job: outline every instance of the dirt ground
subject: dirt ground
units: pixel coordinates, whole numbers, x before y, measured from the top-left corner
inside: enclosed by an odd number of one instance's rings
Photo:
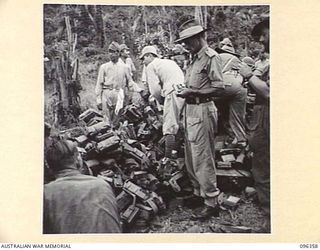
[[[205,221],[195,221],[191,219],[191,215],[202,209],[201,208],[191,209],[181,205],[177,204],[158,215],[147,225],[142,225],[142,226],[135,224],[128,230],[131,233],[270,233],[269,229],[266,228],[266,222],[262,211],[253,197],[248,198],[243,192],[241,195],[236,195],[241,199],[238,206],[234,208],[220,211],[220,217],[213,217]],[[237,226],[232,232],[227,226]],[[236,230],[238,226],[240,229]]]

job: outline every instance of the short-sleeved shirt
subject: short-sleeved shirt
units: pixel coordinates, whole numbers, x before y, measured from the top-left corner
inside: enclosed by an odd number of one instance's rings
[[[263,128],[266,132],[268,137],[269,137],[270,127],[270,106],[269,99],[266,99],[257,93],[255,104],[257,106],[254,108],[252,121],[251,124],[252,129]],[[256,75],[263,81],[266,83],[269,88],[270,84],[269,63],[265,63],[255,70],[254,73]]]
[[[267,59],[263,61],[260,61],[262,60],[257,61],[255,65],[255,69],[253,73],[253,74],[257,76],[264,81],[269,81],[269,60]]]
[[[219,54],[212,49],[205,45],[198,53],[194,55],[193,59],[188,67],[186,71],[186,76],[185,81],[187,86],[194,89],[202,89],[214,87],[215,88],[219,88],[223,89],[225,86],[223,82],[222,70],[221,61]]]
[[[223,53],[219,54],[220,58],[221,58],[222,72],[223,73],[224,73],[231,70],[239,70],[239,66],[241,62],[241,60],[237,57],[231,54],[227,53]]]
[[[63,233],[121,233],[120,220],[116,200],[110,185],[100,178],[80,174],[78,170],[65,170],[60,172],[56,180],[45,185],[44,190],[44,233],[50,233],[54,234]]]
[[[129,72],[129,68],[124,65],[124,64],[118,61],[116,64],[111,61],[108,62],[100,66],[96,85],[95,92],[97,96],[97,102],[101,104],[101,94],[104,87],[111,87],[117,89],[121,88],[125,88],[129,84],[132,79],[132,78]]]
[[[174,85],[184,84],[184,75],[180,67],[173,60],[167,59],[163,59],[155,58],[146,68],[146,80],[149,87],[149,90],[151,94],[157,97],[161,92],[163,97],[169,94],[174,90]]]

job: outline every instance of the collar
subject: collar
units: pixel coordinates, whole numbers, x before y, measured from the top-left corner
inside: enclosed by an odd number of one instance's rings
[[[156,57],[145,67],[149,67],[147,66],[155,64],[159,61],[160,58]]]
[[[75,169],[66,169],[58,171],[55,175],[56,179],[60,178],[73,176],[78,175],[80,175],[81,174],[79,170]]]
[[[202,57],[207,49],[208,49],[208,45],[206,45],[200,49],[195,55],[195,58],[199,58],[198,59]]]
[[[159,61],[161,59],[158,57],[154,57],[154,58],[151,63]]]
[[[109,63],[112,65],[117,65],[121,64],[120,60],[122,59],[119,57],[117,62],[114,63],[114,62],[110,60]]]

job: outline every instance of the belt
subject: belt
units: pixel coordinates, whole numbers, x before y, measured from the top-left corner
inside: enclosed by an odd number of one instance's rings
[[[113,89],[118,90],[121,89],[119,87],[115,87],[112,85],[104,85],[103,84],[102,89],[115,90]]]
[[[189,104],[198,104],[196,105],[203,103],[211,102],[212,100],[212,98],[206,97],[207,98],[201,97],[196,97],[194,98],[186,98],[186,103]]]

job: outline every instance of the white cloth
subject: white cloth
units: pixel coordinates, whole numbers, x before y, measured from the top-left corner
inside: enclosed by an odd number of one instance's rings
[[[118,115],[119,111],[123,108],[124,100],[124,92],[122,88],[121,88],[118,93],[116,106],[115,109],[115,114]]]
[[[172,60],[155,58],[146,68],[146,79],[149,89],[151,95],[155,96],[159,101],[161,96],[165,97],[169,94],[174,90],[173,85],[180,84],[184,84],[184,75],[182,71],[178,65]]]

